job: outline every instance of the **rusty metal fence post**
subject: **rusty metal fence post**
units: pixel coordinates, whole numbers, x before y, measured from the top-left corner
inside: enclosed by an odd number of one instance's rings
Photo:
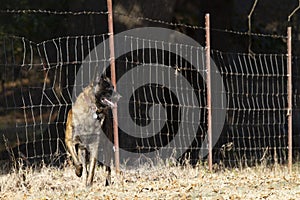
[[[212,117],[211,98],[211,74],[210,55],[210,21],[209,14],[206,14],[205,17],[205,26],[206,34],[205,32],[206,40],[206,45],[205,49],[206,55],[206,68],[207,74],[206,78],[207,92],[207,114],[208,125],[207,130],[208,138],[208,166],[210,171],[212,171]]]
[[[116,78],[115,61],[114,42],[113,22],[112,2],[112,0],[107,0],[108,16],[108,20],[109,38],[110,58],[111,79],[113,85],[116,91]],[[114,150],[115,162],[116,172],[119,173],[120,169],[119,147],[118,128],[118,122],[117,111],[117,107],[114,107],[113,110],[113,123],[114,143]]]
[[[287,113],[288,121],[288,167],[289,173],[292,173],[292,28],[289,26],[287,30],[287,74],[288,81],[287,79],[288,105]]]

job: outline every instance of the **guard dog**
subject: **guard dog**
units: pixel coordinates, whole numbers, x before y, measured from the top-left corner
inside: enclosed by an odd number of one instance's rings
[[[99,152],[101,148],[104,149],[104,155],[105,163],[101,162],[105,165],[107,173],[106,181],[105,185],[109,185],[111,181],[111,171],[110,167],[112,155],[112,149],[107,149],[105,142],[101,141],[101,137],[106,137],[111,141],[113,141],[112,136],[113,132],[112,121],[112,113],[111,109],[115,106],[120,97],[120,96],[115,90],[109,78],[103,75],[101,78],[97,78],[96,84],[91,84],[85,88],[83,90],[78,96],[74,104],[68,113],[66,125],[65,140],[68,152],[69,152],[73,160],[75,167],[75,174],[79,177],[83,176],[86,186],[91,186],[93,181],[94,173],[97,162]]]

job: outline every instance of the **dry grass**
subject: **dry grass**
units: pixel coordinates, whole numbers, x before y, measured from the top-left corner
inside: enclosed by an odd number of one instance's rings
[[[73,166],[67,166],[62,169],[47,167],[43,167],[39,170],[25,169],[19,170],[0,176],[0,199],[273,199],[300,199],[300,174],[289,175],[285,167],[278,166],[272,169],[264,167],[247,168],[241,170],[237,169],[225,170],[213,173],[208,172],[205,167],[199,166],[195,168],[189,167],[181,167],[165,164],[155,166],[146,165],[133,170],[123,170],[123,175],[116,175],[113,170],[112,177],[113,185],[104,188],[105,173],[103,169],[99,167],[96,171],[96,176],[92,187],[86,188],[82,182],[81,178],[76,177]]]

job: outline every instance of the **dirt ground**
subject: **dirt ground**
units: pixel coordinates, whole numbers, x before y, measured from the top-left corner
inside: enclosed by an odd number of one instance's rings
[[[192,167],[181,167],[164,164],[156,166],[145,165],[135,169],[127,169],[123,167],[122,174],[118,175],[113,170],[112,177],[112,185],[105,187],[105,171],[100,167],[97,168],[93,186],[86,188],[81,178],[76,177],[73,167],[68,165],[61,169],[49,167],[43,167],[39,170],[26,169],[18,170],[0,176],[0,199],[215,199],[273,199],[300,199],[300,174],[295,172],[290,176],[286,167],[280,166],[269,168],[260,166],[251,168],[223,170],[211,173],[204,166]]]

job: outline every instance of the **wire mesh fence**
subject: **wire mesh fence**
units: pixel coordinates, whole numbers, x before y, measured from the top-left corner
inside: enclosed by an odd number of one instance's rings
[[[27,164],[41,160],[51,163],[63,163],[66,158],[66,150],[64,142],[64,136],[67,113],[72,105],[72,95],[87,86],[84,77],[92,80],[95,75],[93,70],[95,66],[108,66],[110,61],[108,45],[95,54],[100,57],[89,57],[89,53],[109,38],[109,33],[98,35],[65,36],[36,43],[22,37],[0,35],[0,73],[1,77],[0,98],[0,128],[1,132],[0,143],[0,160],[21,158]],[[182,146],[188,146],[178,160],[188,159],[193,165],[207,159],[203,152],[207,150],[206,142],[207,138],[207,88],[205,80],[207,69],[205,65],[205,49],[186,44],[158,40],[150,40],[146,37],[125,35],[114,39],[130,47],[130,51],[116,58],[116,71],[117,81],[122,79],[131,92],[128,103],[120,102],[119,107],[128,107],[129,116],[119,111],[118,120],[126,124],[132,121],[136,124],[130,134],[119,128],[120,148],[126,151],[131,152],[139,159],[144,154],[167,146],[180,130],[183,136],[176,147],[168,150],[179,151]],[[217,68],[213,73],[220,74],[224,88],[211,92],[225,95],[227,102],[211,109],[216,110],[226,109],[225,121],[213,148],[213,163],[230,167],[249,166],[264,163],[275,163],[286,164],[288,159],[288,86],[287,55],[282,53],[262,54],[225,52],[212,49],[210,55]],[[293,117],[294,122],[293,139],[294,158],[296,161],[299,148],[298,120],[299,111],[298,107],[299,95],[296,85],[293,91]],[[62,12],[38,10],[7,10],[4,14],[30,14],[67,15],[107,15],[107,12]],[[254,34],[250,35],[276,40],[287,38],[280,35]],[[136,20],[150,20],[155,23],[173,26],[182,25],[141,17]],[[248,33],[214,29],[213,31],[249,36]],[[147,83],[147,79],[151,74],[158,78],[157,83]],[[193,111],[195,103],[197,101],[197,116],[186,114]],[[297,69],[299,57],[293,57],[293,68]],[[181,24],[189,28],[194,28],[204,31],[204,27]],[[183,77],[192,88],[186,88],[179,77]],[[293,74],[293,83],[297,83],[299,78],[295,70]],[[197,60],[193,64],[187,60],[188,57]],[[185,128],[182,124],[191,124],[193,128]],[[141,87],[137,82],[137,78],[144,81]],[[194,93],[192,97],[185,95],[187,91]],[[194,137],[190,143],[189,137]],[[130,72],[130,76],[125,75]]]
[[[235,54],[213,51],[212,54],[220,67],[225,87],[224,91],[227,95],[228,99],[227,111],[227,129],[223,137],[224,142],[219,150],[220,160],[225,158],[226,162],[245,162],[251,165],[259,163],[263,161],[271,162],[275,160],[280,163],[284,163],[287,159],[287,138],[288,140],[287,128],[287,66],[286,55],[274,54],[276,55],[259,54],[252,56],[248,54]],[[223,144],[233,144],[229,150],[222,148]]]

